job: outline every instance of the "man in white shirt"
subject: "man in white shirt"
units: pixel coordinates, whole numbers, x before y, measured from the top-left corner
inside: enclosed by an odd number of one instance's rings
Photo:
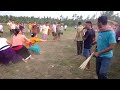
[[[65,32],[67,29],[67,25],[65,25],[64,28]]]
[[[0,33],[3,33],[3,26],[0,22]]]
[[[48,30],[50,29],[49,24],[47,21],[45,25],[44,24],[42,28],[43,36],[43,40],[47,40],[48,38]]]
[[[14,22],[13,20],[11,25],[10,23],[10,34],[12,35],[13,34],[16,27],[15,23]]]
[[[0,22],[0,37],[1,35],[2,33],[3,35],[3,26]]]

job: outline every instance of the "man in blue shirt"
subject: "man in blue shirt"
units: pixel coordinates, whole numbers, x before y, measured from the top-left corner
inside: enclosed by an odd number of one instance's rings
[[[97,45],[96,52],[95,51],[94,55],[96,58],[96,72],[99,80],[100,79],[107,79],[107,75],[111,62],[111,58],[112,60],[113,54],[112,50],[114,47],[116,42],[115,33],[114,31],[110,30],[107,29],[107,24],[108,20],[106,16],[102,16],[98,18],[98,22],[97,24],[99,29],[97,41]]]

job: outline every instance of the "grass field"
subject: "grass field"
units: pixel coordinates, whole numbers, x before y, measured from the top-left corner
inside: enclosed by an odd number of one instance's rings
[[[78,68],[80,64],[84,61],[84,57],[82,56],[76,56],[76,44],[74,41],[74,39],[76,32],[74,29],[75,28],[70,28],[66,31],[64,31],[64,35],[62,36],[60,41],[50,42],[46,42],[38,43],[39,47],[40,46],[42,53],[41,55],[37,55],[33,54],[32,55],[35,59],[36,60],[31,60],[27,63],[25,63],[22,61],[19,62],[15,64],[12,64],[12,63],[7,66],[0,64],[0,78],[3,79],[96,79],[95,66],[95,58],[92,58],[91,61],[91,67],[90,71],[83,71]],[[120,45],[116,45],[115,49],[114,50],[114,55],[111,70],[110,68],[109,78],[112,79],[120,79],[120,72],[119,74],[120,68],[120,58],[119,60],[120,54],[119,55]],[[10,41],[10,38],[9,31],[7,26],[5,26],[4,29],[5,32],[3,36],[4,37],[8,38]],[[49,39],[50,40],[52,40],[52,36],[50,34]],[[26,34],[29,39],[30,35],[28,34]],[[42,38],[40,33],[38,37]]]

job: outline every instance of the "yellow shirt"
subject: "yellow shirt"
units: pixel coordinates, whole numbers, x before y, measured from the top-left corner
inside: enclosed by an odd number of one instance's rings
[[[29,29],[31,30],[32,29],[32,25],[30,23],[29,25]]]
[[[48,30],[50,29],[49,26],[44,25],[42,29],[43,29],[43,34],[48,34]]]
[[[83,30],[83,26],[81,25],[77,27],[77,31],[76,38],[75,37],[76,41],[83,41],[82,36],[83,38],[84,33]]]
[[[35,46],[33,45],[37,42],[41,42],[43,40],[36,37],[32,37],[31,39],[30,37],[30,42],[32,43],[26,43],[26,48],[29,48],[31,44],[32,47],[33,46]]]

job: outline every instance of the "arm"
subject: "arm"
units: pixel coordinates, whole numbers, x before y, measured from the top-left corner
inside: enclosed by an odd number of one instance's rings
[[[8,40],[6,41],[11,47],[12,43],[12,42]]]
[[[83,40],[86,40],[89,35],[89,32],[87,30],[84,36],[83,35]]]
[[[41,39],[41,42],[46,42],[48,40],[45,40]]]
[[[24,34],[24,39],[26,42],[30,42],[30,41]]]
[[[104,50],[103,50],[99,52],[95,52],[94,55],[97,57],[101,54],[105,53],[113,49],[115,45],[116,44],[110,44],[110,46]]]
[[[35,41],[38,42],[44,42],[48,40],[38,39],[40,38],[35,38]]]
[[[77,31],[74,41],[76,41],[77,37],[77,33],[78,33]]]

